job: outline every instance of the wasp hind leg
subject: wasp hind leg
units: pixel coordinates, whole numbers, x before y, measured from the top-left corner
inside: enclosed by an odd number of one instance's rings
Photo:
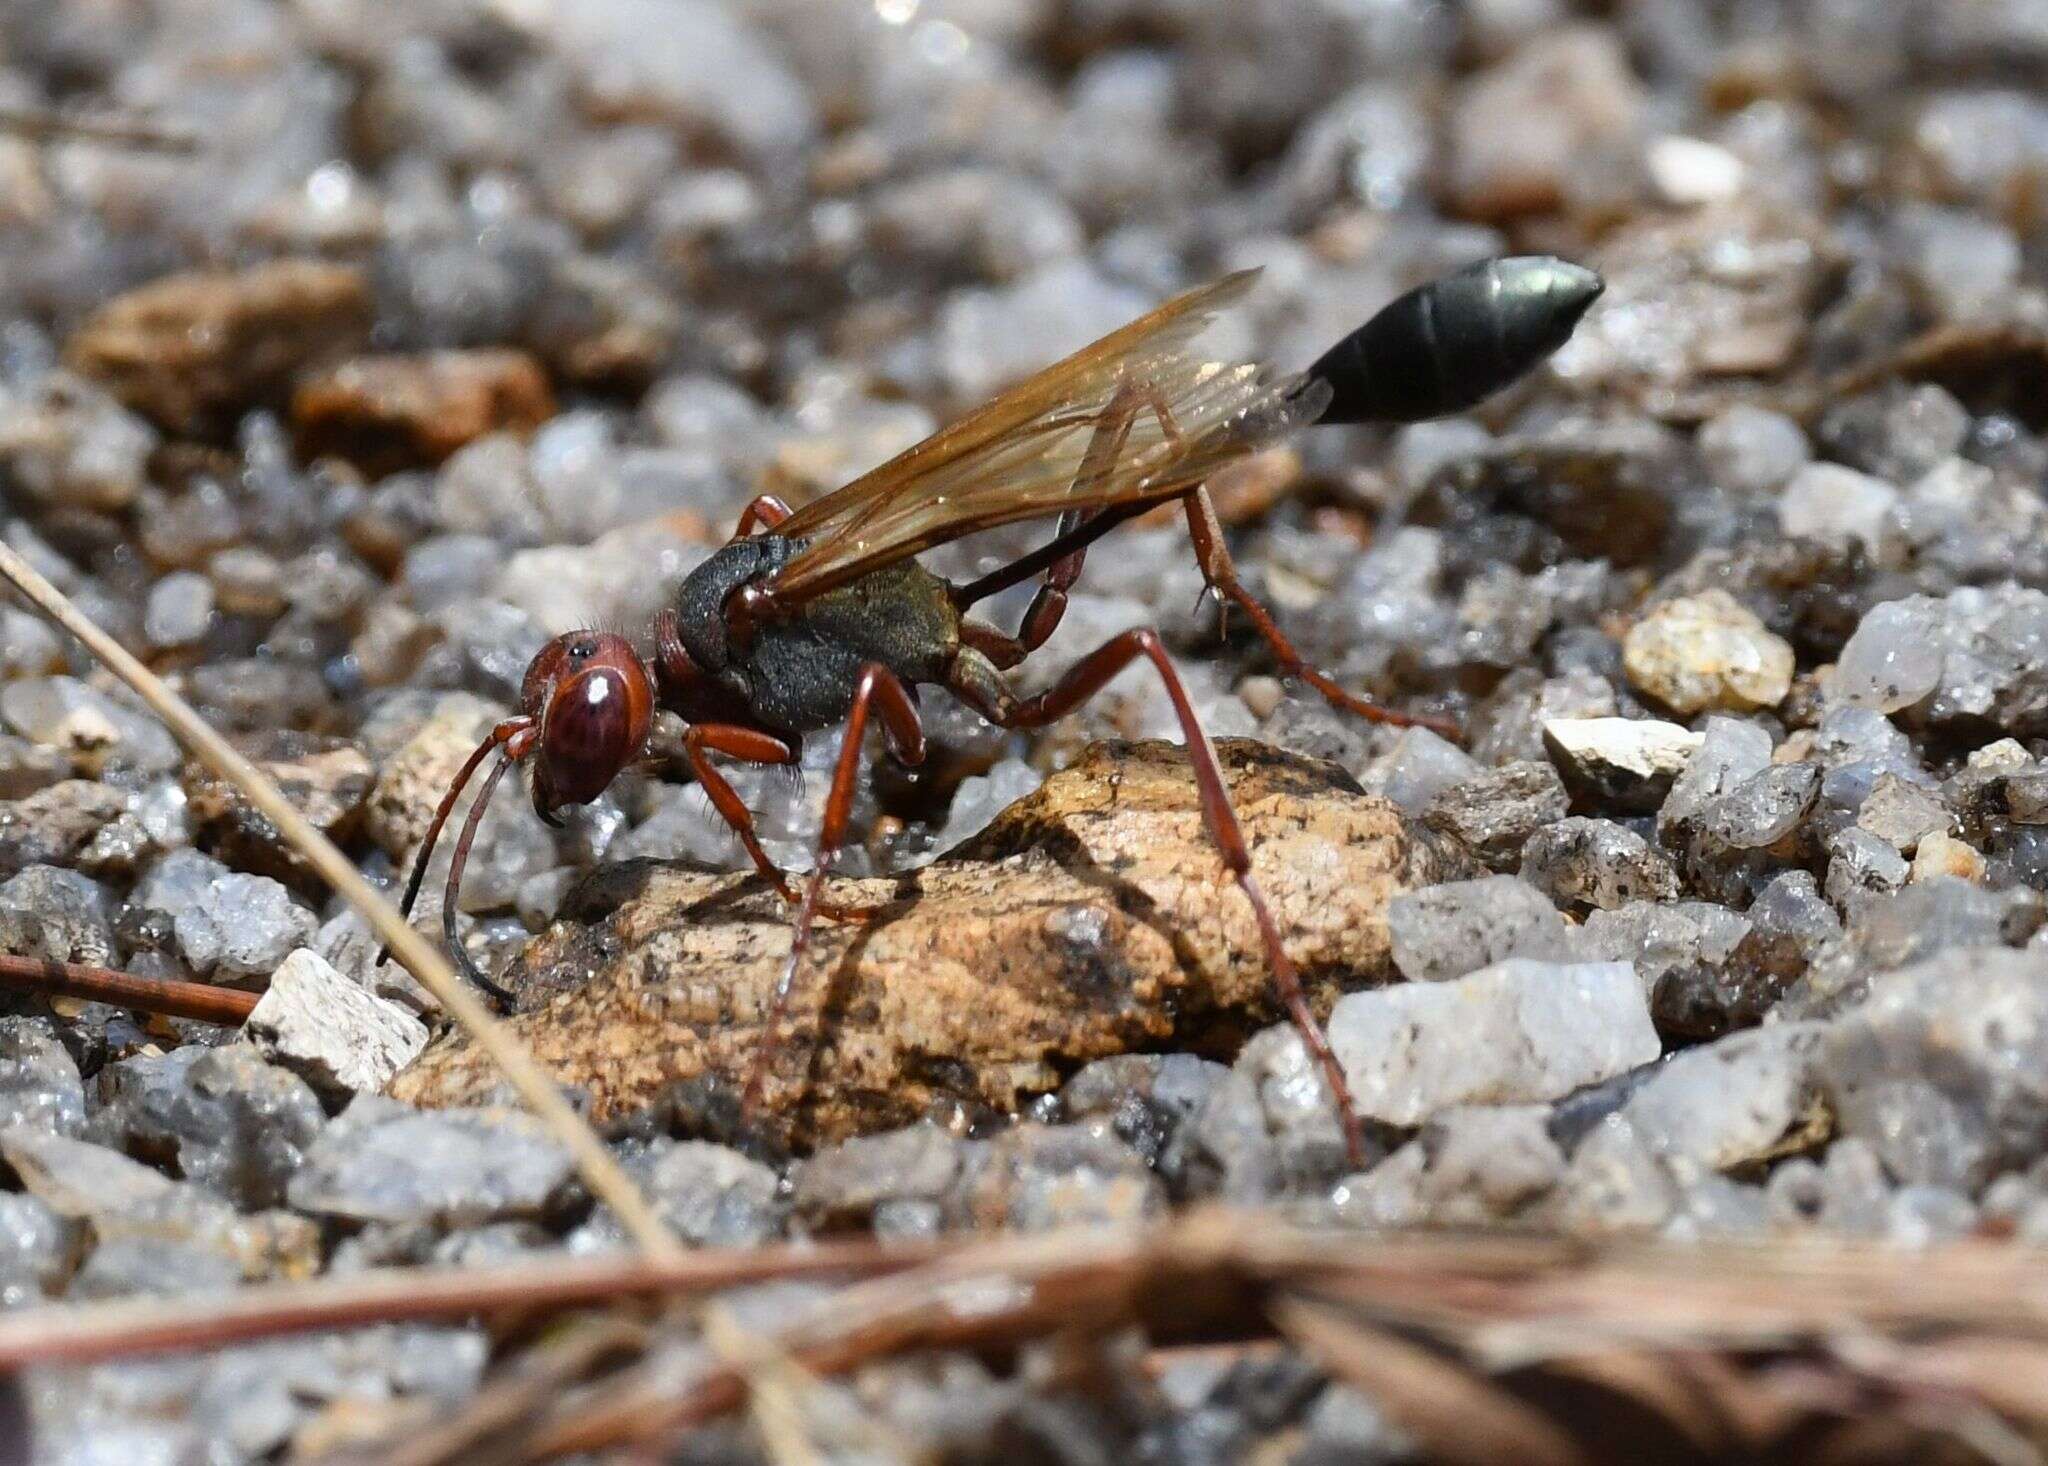
[[[992,722],[1007,728],[1028,729],[1044,727],[1078,707],[1141,656],[1150,661],[1163,682],[1181,728],[1195,778],[1205,826],[1227,869],[1253,909],[1276,992],[1314,1064],[1320,1069],[1335,1104],[1349,1160],[1356,1168],[1365,1165],[1363,1134],[1343,1072],[1307,1000],[1296,966],[1285,950],[1272,911],[1252,871],[1248,845],[1233,807],[1220,760],[1156,631],[1140,627],[1117,635],[1070,669],[1052,688],[1029,699],[1017,699],[989,659],[977,649],[966,650],[955,660],[948,686]]]

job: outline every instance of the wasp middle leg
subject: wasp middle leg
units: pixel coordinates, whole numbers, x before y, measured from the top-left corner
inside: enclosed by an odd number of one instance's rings
[[[949,687],[992,722],[1009,729],[1041,728],[1076,709],[1140,656],[1150,661],[1162,680],[1180,725],[1195,777],[1205,826],[1225,865],[1253,909],[1275,987],[1313,1062],[1319,1067],[1337,1107],[1349,1161],[1359,1168],[1365,1164],[1363,1135],[1343,1071],[1309,1005],[1295,965],[1286,952],[1266,898],[1253,873],[1248,846],[1229,795],[1220,760],[1156,631],[1140,627],[1114,637],[1074,666],[1052,688],[1029,699],[1017,700],[996,670],[971,650],[956,658]]]
[[[820,901],[824,881],[846,833],[861,769],[863,739],[871,706],[879,711],[890,752],[898,762],[913,767],[922,763],[926,752],[923,727],[910,692],[900,678],[877,661],[863,664],[848,713],[840,750],[821,825],[813,867],[806,882],[793,923],[791,951],[772,998],[761,1043],[743,1090],[742,1111],[749,1116],[756,1111],[769,1062],[778,1044],[788,1002],[806,953],[816,916],[826,909]]]

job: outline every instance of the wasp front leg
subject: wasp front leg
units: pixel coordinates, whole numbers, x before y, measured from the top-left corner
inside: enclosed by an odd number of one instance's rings
[[[766,1017],[761,1048],[752,1065],[743,1091],[742,1110],[751,1117],[757,1110],[768,1065],[780,1043],[782,1026],[791,993],[806,955],[816,916],[826,909],[821,902],[822,886],[846,833],[860,776],[863,739],[871,706],[879,711],[891,753],[900,763],[914,767],[924,762],[926,750],[923,728],[912,697],[903,682],[883,664],[872,662],[862,665],[848,713],[832,784],[828,793],[813,866],[797,906],[792,933],[791,950]]]

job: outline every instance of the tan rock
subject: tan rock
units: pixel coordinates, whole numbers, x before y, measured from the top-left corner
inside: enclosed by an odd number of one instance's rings
[[[794,1034],[769,1078],[767,1107],[800,1145],[906,1124],[941,1099],[1010,1112],[1088,1059],[1170,1044],[1228,1053],[1250,1027],[1277,1017],[1252,914],[1207,841],[1184,751],[1165,743],[1096,746],[957,853],[900,880],[833,881],[829,900],[884,905],[870,925],[823,925],[791,1008]],[[569,899],[569,918],[532,942],[506,980],[522,997],[514,1028],[556,1078],[585,1092],[599,1120],[644,1107],[683,1080],[738,1081],[759,1049],[766,1003],[789,953],[789,913],[756,879],[638,862],[603,870]],[[1335,766],[1233,739],[1219,744],[1255,863],[1286,943],[1321,1011],[1342,991],[1394,978],[1385,908],[1394,895],[1463,869],[1384,800],[1365,795]],[[393,1083],[392,1094],[419,1105],[466,1105],[494,1092],[499,1081],[488,1061],[461,1036],[447,1036]]]
[[[1623,643],[1624,670],[1633,686],[1683,715],[1715,710],[1741,712],[1777,706],[1789,693],[1795,660],[1791,645],[1767,629],[1755,614],[1722,589],[1662,602],[1629,629]]]
[[[103,384],[127,405],[175,433],[200,434],[226,427],[251,403],[281,397],[296,374],[357,351],[367,338],[371,316],[370,289],[360,270],[312,260],[284,260],[235,271],[199,271],[165,276],[114,298],[92,315],[74,334],[65,349],[68,365]]]
[[[297,809],[332,839],[346,844],[361,823],[362,810],[377,776],[368,756],[357,744],[335,737],[280,728],[236,738],[237,747],[275,781]],[[271,821],[250,805],[241,791],[195,761],[186,767],[184,784],[197,845],[235,868],[322,892],[325,886],[306,859],[282,840]]]
[[[302,450],[310,456],[332,453],[377,471],[418,463],[437,464],[464,445],[495,430],[530,431],[553,415],[556,406],[540,364],[527,352],[510,347],[357,357],[299,384],[290,407]]]

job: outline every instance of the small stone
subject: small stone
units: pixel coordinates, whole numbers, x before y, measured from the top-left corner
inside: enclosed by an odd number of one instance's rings
[[[1404,976],[1413,981],[1441,981],[1460,977],[1513,956],[1556,961],[1571,954],[1567,924],[1548,896],[1527,881],[1507,876],[1491,876],[1475,880],[1448,882],[1397,896],[1389,905],[1388,917],[1394,961]]]
[[[155,1290],[179,1286],[181,1270],[192,1266],[197,1276],[219,1283],[283,1276],[307,1277],[319,1258],[319,1229],[304,1219],[273,1211],[244,1217],[207,1188],[174,1180],[109,1148],[27,1127],[0,1130],[0,1154],[27,1191],[63,1218],[89,1223],[99,1250],[118,1249],[125,1253],[120,1272]]]
[[[1784,488],[1777,505],[1780,528],[1788,535],[1820,539],[1848,539],[1874,550],[1882,544],[1889,518],[1900,502],[1899,490],[1885,481],[1833,463],[1810,463],[1799,471]]]
[[[70,760],[59,751],[11,734],[0,733],[0,802],[16,801],[45,789],[67,778],[71,770]]]
[[[1712,710],[1746,711],[1777,706],[1789,691],[1795,662],[1791,647],[1725,591],[1717,589],[1661,603],[1630,628],[1623,644],[1624,668],[1633,686],[1683,715]]]
[[[49,865],[30,865],[0,885],[0,907],[32,914],[41,930],[41,955],[56,960],[108,966],[119,960],[113,921],[113,901],[108,891],[93,879],[78,872]]]
[[[1894,892],[1906,884],[1910,870],[1906,860],[1893,845],[1864,830],[1852,827],[1837,834],[1828,841],[1829,862],[1825,888],[1828,899],[1845,914],[1867,897]]]
[[[1780,413],[1740,403],[1702,425],[1695,441],[1704,463],[1714,482],[1740,495],[1757,498],[1777,490],[1810,461],[1811,448],[1798,422]]]
[[[1911,865],[1909,879],[1915,883],[1945,878],[1980,884],[1985,879],[1986,865],[1983,855],[1972,846],[1948,834],[1937,832],[1924,837],[1920,842]]]
[[[1054,262],[999,290],[962,292],[945,305],[938,324],[936,344],[940,370],[949,388],[961,398],[979,400],[1072,351],[1143,312],[1148,302],[1128,287],[1106,279],[1085,258]]]
[[[206,634],[214,616],[215,598],[213,584],[206,576],[188,571],[176,571],[160,580],[152,587],[145,610],[143,630],[151,644],[159,648],[177,648],[197,642]]]
[[[244,270],[168,275],[111,299],[81,325],[66,345],[67,364],[165,428],[191,437],[228,426],[245,406],[281,394],[296,371],[361,347],[370,326],[371,294],[360,270],[306,259],[258,264]]]
[[[392,858],[404,860],[424,836],[438,804],[465,761],[488,733],[500,714],[492,705],[468,693],[446,694],[398,750],[381,759],[377,780],[368,800],[366,830],[371,839]]]
[[[192,902],[172,914],[179,949],[196,974],[216,973],[229,977],[272,974],[293,950],[310,943],[318,927],[314,914],[295,903],[286,887],[268,878],[232,872],[214,877]]]
[[[400,1006],[376,996],[349,980],[309,947],[293,951],[272,974],[269,986],[246,1021],[246,1031],[263,1057],[301,1076],[322,1093],[333,1097],[358,1091],[377,1093],[424,1048],[428,1036],[424,1025]]]
[[[1769,849],[1797,831],[1822,789],[1822,774],[1816,764],[1802,763],[1775,764],[1747,778],[1701,807],[1694,825],[1700,835],[1728,849],[1741,851]]]
[[[375,1096],[361,1096],[317,1138],[287,1192],[294,1209],[353,1221],[426,1222],[461,1225],[541,1214],[573,1172],[569,1154],[538,1120],[519,1112],[491,1109],[423,1113]]]
[[[163,773],[179,767],[183,757],[174,739],[155,719],[115,700],[72,677],[60,676],[11,682],[0,688],[0,714],[23,738],[67,752],[80,773],[94,775],[111,768],[130,769],[145,773]]]
[[[672,1232],[692,1246],[724,1247],[757,1246],[779,1235],[783,1226],[779,1176],[773,1169],[726,1147],[698,1140],[673,1141],[664,1137],[623,1159],[627,1169]],[[624,1243],[627,1237],[608,1208],[600,1210],[576,1240],[586,1245],[602,1240]]]
[[[2001,1170],[2033,1160],[2048,1117],[2048,1066],[2043,1063],[2044,1036],[2048,1036],[2048,972],[2037,954],[2000,948],[1958,948],[1896,971],[1873,975],[1868,1000],[1832,1025],[1821,1058],[1821,1072],[1843,1132],[1868,1142],[1889,1172],[1903,1182],[1939,1184],[1973,1190]]]
[[[1347,995],[1334,1008],[1326,1030],[1364,1116],[1391,1124],[1413,1125],[1452,1105],[1522,1103],[1554,1099],[1657,1058],[1661,1050],[1637,976],[1627,963],[1555,963],[1513,959],[1451,982],[1406,985]]]
[[[130,1153],[175,1168],[185,1179],[204,1184],[246,1211],[281,1205],[287,1184],[327,1119],[314,1092],[298,1077],[261,1059],[248,1044],[232,1044],[210,1049],[187,1046],[162,1055],[141,1055],[107,1066],[97,1078],[101,1102],[93,1122],[93,1137],[119,1144]]]
[[[1708,717],[1701,746],[1675,781],[1657,816],[1659,837],[1670,845],[1694,826],[1712,801],[1770,767],[1773,749],[1771,734],[1757,725],[1726,717]]]
[[[1524,761],[1501,766],[1441,790],[1428,803],[1422,820],[1428,828],[1458,840],[1489,868],[1503,871],[1518,868],[1524,845],[1535,832],[1566,816],[1570,802],[1558,773],[1547,763]]]
[[[1865,613],[1837,660],[1832,689],[1835,696],[1851,704],[1884,713],[1895,712],[1923,701],[1941,684],[1946,657],[1939,603],[1920,597],[1878,604]]]
[[[101,828],[128,810],[129,796],[97,781],[65,780],[22,798],[0,803],[0,874],[11,876],[33,865],[69,863]]]
[[[366,753],[350,740],[278,728],[235,738],[236,747],[276,783],[294,807],[324,834],[341,845],[349,844],[359,827],[377,773]],[[322,889],[316,873],[305,859],[284,841],[268,818],[253,808],[238,788],[197,764],[187,769],[184,784],[193,839],[198,846],[240,870],[271,877],[310,890]]]
[[[43,1022],[25,1017],[0,1017],[0,1129],[15,1126],[30,1126],[67,1134],[78,1132],[85,1119],[83,1088],[77,1065]]]
[[[1902,854],[1909,856],[1926,836],[1950,832],[1955,819],[1937,791],[1890,773],[1880,774],[1857,812],[1856,827],[1884,841]]]
[[[1488,220],[1554,210],[1564,198],[1571,169],[1589,152],[1629,143],[1640,125],[1645,97],[1614,32],[1588,24],[1559,27],[1531,40],[1509,58],[1472,78],[1455,103],[1450,117],[1450,188],[1460,212]]]
[[[1385,796],[1410,814],[1421,814],[1441,791],[1481,774],[1483,768],[1472,756],[1429,729],[1417,727],[1404,730],[1386,756],[1367,772],[1366,787]]]
[[[1337,1213],[1349,1226],[1382,1227],[1482,1225],[1512,1218],[1553,1189],[1565,1171],[1565,1157],[1548,1131],[1549,1106],[1526,1105],[1453,1108],[1431,1118],[1413,1140],[1371,1170],[1344,1183]]]
[[[438,464],[467,443],[494,431],[530,432],[555,415],[555,404],[540,364],[527,352],[508,347],[357,357],[298,383],[290,407],[302,450],[310,456],[332,452],[375,470],[412,464]]]
[[[1632,830],[1608,820],[1570,817],[1535,832],[1524,846],[1520,878],[1560,904],[1616,909],[1632,901],[1671,899],[1679,893],[1678,875],[1667,857]]]
[[[1672,723],[1648,719],[1604,718],[1554,719],[1543,724],[1544,747],[1569,788],[1577,798],[1627,812],[1649,813],[1659,808],[1675,779],[1701,745],[1704,736]]]
[[[1120,1141],[1083,1126],[1047,1126],[1025,1123],[1003,1132],[970,1154],[948,1208],[959,1222],[981,1229],[1032,1232],[1070,1226],[1130,1225],[1162,1216],[1168,1207],[1164,1186],[1135,1151]]]
[[[1823,1024],[1781,1024],[1739,1033],[1675,1055],[1630,1096],[1620,1112],[1646,1146],[1686,1185],[1708,1172],[1725,1170],[1765,1158],[1789,1132],[1812,1116],[1818,1097],[1814,1062],[1825,1036]]]
[[[41,1302],[58,1293],[71,1269],[76,1249],[73,1229],[48,1206],[31,1195],[0,1192],[0,1313]]]
[[[1697,901],[1631,903],[1614,911],[1592,910],[1578,934],[1580,960],[1630,961],[1644,987],[1660,1032],[1694,1036],[1710,1036],[1758,1021],[1778,996],[1779,986],[1749,971],[1737,956],[1753,925],[1746,917],[1715,904]]]
[[[67,371],[48,371],[22,386],[0,385],[0,468],[12,490],[45,504],[101,511],[121,510],[133,503],[145,482],[149,456],[157,442],[154,431],[100,389]]]
[[[858,1225],[870,1218],[878,1206],[895,1199],[935,1200],[947,1194],[961,1166],[961,1144],[954,1136],[932,1124],[922,1123],[876,1135],[850,1139],[828,1148],[799,1164],[792,1173],[792,1201],[799,1215],[815,1225],[831,1227]]]
[[[1695,207],[1728,201],[1743,191],[1747,180],[1747,168],[1741,158],[1724,147],[1696,138],[1673,134],[1652,138],[1644,150],[1644,166],[1650,182],[1664,202],[1681,207]]]

